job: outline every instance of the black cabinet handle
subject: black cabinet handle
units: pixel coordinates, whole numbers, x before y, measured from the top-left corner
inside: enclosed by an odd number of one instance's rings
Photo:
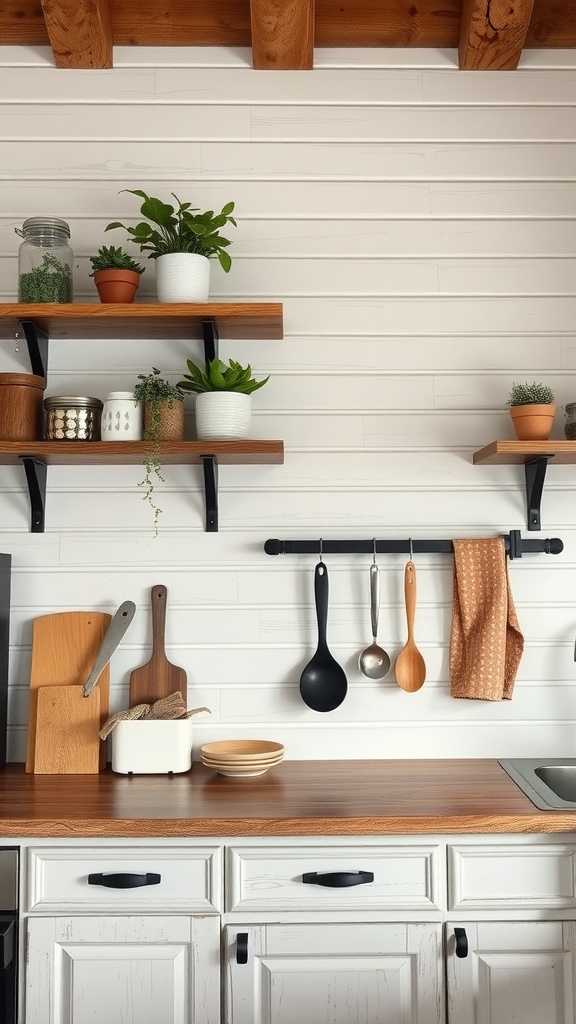
[[[241,933],[243,932],[237,934],[236,943],[236,960],[237,964],[246,964],[248,961],[248,933]]]
[[[456,956],[460,958],[466,958],[468,955],[468,942],[465,929],[460,927],[454,927],[455,943],[455,948]]]
[[[152,872],[144,873],[120,872],[116,873],[91,873],[88,877],[88,884],[93,885],[99,885],[110,888],[123,889],[140,887],[159,884],[161,881],[161,874]]]
[[[316,872],[307,872],[302,875],[302,882],[306,883],[319,885],[327,887],[346,887],[373,882],[374,880],[374,872],[360,870],[358,871]]]

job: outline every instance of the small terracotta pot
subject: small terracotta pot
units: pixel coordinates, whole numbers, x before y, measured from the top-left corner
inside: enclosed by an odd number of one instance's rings
[[[174,399],[171,408],[167,401],[161,402],[159,410],[157,429],[155,427],[152,404],[145,401],[143,409],[143,435],[145,440],[167,441],[172,440],[182,440],[184,432],[184,405],[183,400]]]
[[[115,268],[106,270],[97,271],[94,275],[94,282],[98,290],[101,303],[133,303],[140,281],[140,275],[134,271]]]
[[[46,380],[38,375],[23,373],[0,373],[0,440],[29,441],[42,439],[43,407],[43,393],[46,387]]]
[[[546,441],[550,436],[556,411],[555,405],[546,405],[531,404],[527,405],[510,406],[510,413],[517,439],[523,441]]]

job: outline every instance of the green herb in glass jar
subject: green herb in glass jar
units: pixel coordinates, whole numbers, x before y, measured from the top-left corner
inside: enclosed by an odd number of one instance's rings
[[[20,302],[31,303],[64,303],[72,301],[72,277],[69,265],[60,262],[55,256],[46,252],[43,257],[41,265],[26,272],[20,276],[18,297]]]

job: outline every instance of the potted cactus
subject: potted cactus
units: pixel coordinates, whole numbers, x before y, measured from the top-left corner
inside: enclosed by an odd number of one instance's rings
[[[508,401],[513,425],[518,440],[529,441],[548,440],[552,429],[556,409],[553,390],[547,385],[535,382],[526,384],[513,383]]]
[[[91,277],[93,277],[102,303],[130,303],[134,301],[135,295],[140,282],[140,276],[145,270],[135,260],[120,247],[108,246],[103,246],[99,250],[97,255],[90,258],[92,269]]]
[[[188,374],[176,385],[183,391],[189,391],[196,394],[195,408],[196,428],[198,440],[239,440],[249,437],[251,414],[251,394],[265,385],[270,377],[258,381],[252,377],[252,370],[250,364],[245,367],[231,358],[227,366],[220,358],[208,362],[204,371],[191,361],[187,359]]]

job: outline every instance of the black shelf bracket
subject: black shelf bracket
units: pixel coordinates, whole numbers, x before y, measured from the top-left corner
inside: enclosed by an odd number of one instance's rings
[[[539,531],[541,527],[541,501],[548,462],[553,456],[538,457],[525,463],[525,481],[527,512],[527,530],[532,531]]]
[[[203,320],[202,323],[205,362],[207,363],[219,357],[219,339],[216,321],[212,320]]]
[[[374,538],[367,540],[288,540],[268,539],[264,544],[264,551],[269,555],[292,554],[311,554],[315,555],[334,554],[405,554],[411,556],[415,554],[453,554],[454,550],[452,540],[418,540],[414,539],[390,540],[380,540]],[[511,560],[528,553],[560,554],[564,546],[560,538],[532,539],[524,539],[519,530],[511,530],[508,535],[503,536],[505,550]]]
[[[46,379],[48,362],[48,343],[49,339],[45,332],[32,320],[24,319],[20,319],[19,323],[24,333],[27,345],[31,365],[32,373]]]
[[[45,507],[47,468],[45,463],[29,456],[20,456],[24,466],[29,493],[31,514],[31,533],[43,533],[45,525]]]
[[[205,532],[218,532],[218,465],[216,457],[212,455],[201,456],[203,465],[205,494]]]

